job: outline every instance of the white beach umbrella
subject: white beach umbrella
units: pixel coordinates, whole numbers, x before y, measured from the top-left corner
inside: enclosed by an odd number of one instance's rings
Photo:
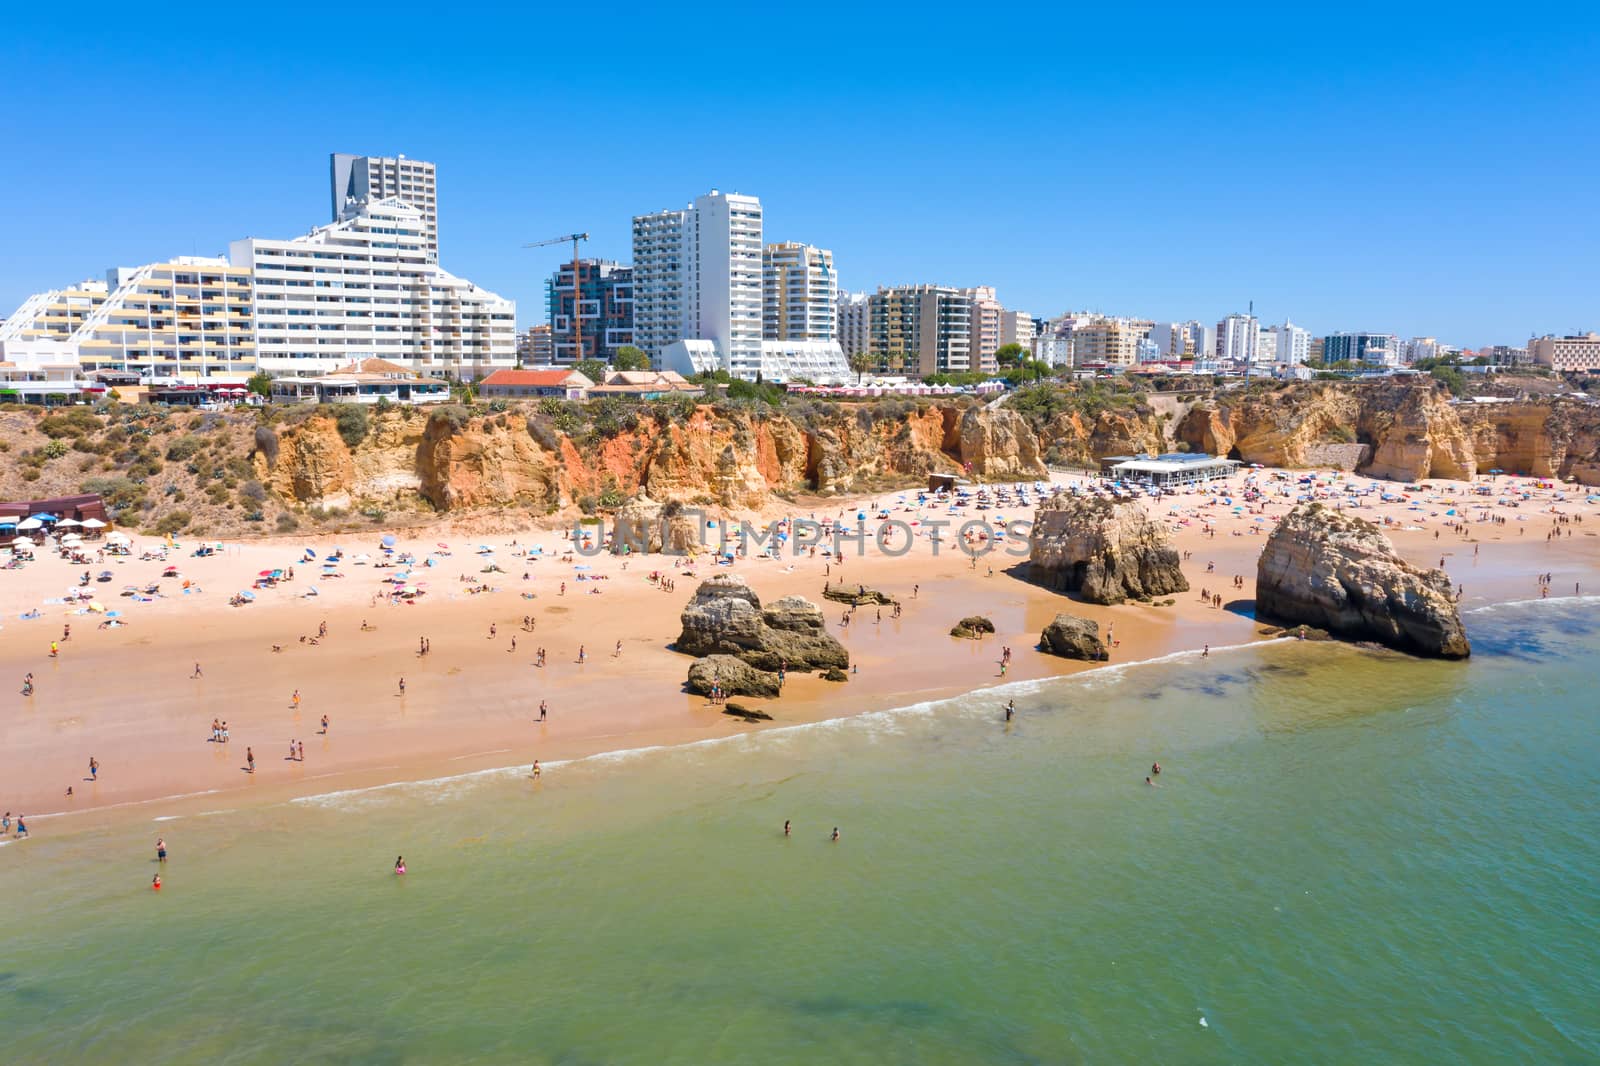
[[[42,528],[44,523],[36,518],[30,517],[18,523],[17,528],[20,530],[32,530]]]
[[[96,529],[103,528],[108,524],[98,519],[90,518],[81,523],[83,528]]]

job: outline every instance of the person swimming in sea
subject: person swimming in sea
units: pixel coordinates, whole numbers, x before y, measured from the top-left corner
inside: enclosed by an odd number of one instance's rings
[[[786,819],[784,824],[783,831],[784,836],[787,837],[791,836],[791,821]]]
[[[834,827],[830,838],[832,842],[837,842],[840,838],[840,832],[838,827]]]
[[[1158,776],[1161,772],[1161,768],[1159,762],[1152,763],[1152,776]]]
[[[1009,722],[1013,719],[1015,711],[1014,700],[1009,701],[1005,708],[1005,721]]]
[[[397,856],[397,860],[394,869],[394,874],[398,875],[402,875],[406,874],[407,870],[402,856]]]

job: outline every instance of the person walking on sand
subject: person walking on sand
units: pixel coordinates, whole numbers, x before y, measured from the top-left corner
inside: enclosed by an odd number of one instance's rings
[[[404,697],[406,690],[406,682],[403,676],[398,681],[398,690],[400,695]]]
[[[548,715],[548,710],[547,701],[542,699],[540,703],[538,720],[541,722],[546,722]]]
[[[193,672],[191,675],[191,679],[201,678],[203,675],[200,662],[196,661],[194,665]]]
[[[247,745],[247,772],[253,774],[255,771],[255,758],[253,754],[253,749]]]
[[[531,768],[531,775],[533,779],[537,780],[541,778],[542,770],[539,761],[535,759]]]
[[[98,766],[97,760],[91,756],[89,763],[89,767],[90,779],[92,782],[97,780]]]
[[[299,741],[297,744],[298,753],[297,760],[303,762],[305,757],[303,741]]]
[[[618,640],[615,645],[613,656],[615,658],[620,658],[623,650],[623,645],[621,640]]]
[[[165,863],[167,860],[167,851],[163,837],[158,837],[156,844],[158,863]]]
[[[298,710],[301,701],[299,693],[297,689],[292,692],[291,703],[292,708]]]

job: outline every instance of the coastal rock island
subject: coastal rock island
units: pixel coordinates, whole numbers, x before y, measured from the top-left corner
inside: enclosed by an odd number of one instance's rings
[[[1044,501],[1038,507],[1030,537],[1030,572],[1035,581],[1059,591],[1078,594],[1084,601],[1106,605],[1189,590],[1189,585],[1182,573],[1180,556],[1164,527],[1150,519],[1140,503],[1061,494]]]
[[[758,596],[740,576],[721,573],[701,583],[680,617],[682,629],[675,646],[678,651],[700,658],[717,655],[731,656],[755,670],[774,674],[782,663],[791,671],[804,672],[833,668],[848,669],[850,656],[841,643],[827,632],[820,607],[800,596],[785,596],[763,607]]]
[[[1375,641],[1416,656],[1464,660],[1471,651],[1445,571],[1421,569],[1401,559],[1388,539],[1375,524],[1313,503],[1300,505],[1283,518],[1269,538],[1258,563],[1256,610],[1258,619],[1319,627],[1346,639]]]

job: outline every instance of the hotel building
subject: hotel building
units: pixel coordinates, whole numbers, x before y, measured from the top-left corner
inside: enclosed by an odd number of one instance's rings
[[[259,368],[278,375],[317,376],[354,361],[379,358],[426,376],[469,378],[515,364],[514,303],[443,270],[429,260],[427,227],[421,211],[398,198],[365,202],[349,217],[292,240],[246,239],[230,243],[230,262],[253,271],[255,295],[255,348]]]
[[[375,157],[336,153],[330,157],[330,174],[332,221],[339,222],[354,217],[365,202],[399,198],[419,210],[424,223],[425,241],[429,262],[437,262],[439,257],[437,213],[436,167],[433,163],[410,159],[402,154],[395,157]]]

